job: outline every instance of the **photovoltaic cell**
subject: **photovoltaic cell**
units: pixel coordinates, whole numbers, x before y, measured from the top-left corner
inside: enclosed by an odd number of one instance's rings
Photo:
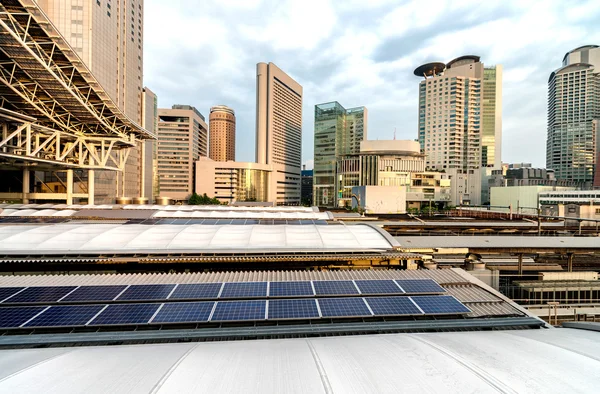
[[[164,305],[152,321],[152,323],[172,323],[195,322],[207,322],[215,302],[178,302],[176,303],[168,303]]]
[[[262,300],[248,300],[246,301],[228,301],[224,302],[222,301],[218,302],[212,317],[210,321],[232,321],[255,320],[264,320],[265,318],[266,301]]]
[[[12,297],[4,303],[30,303],[53,302],[57,301],[76,288],[76,286],[58,286],[54,287],[30,287]]]
[[[143,324],[147,323],[159,307],[161,304],[111,304],[91,322],[88,325],[107,325],[130,324]]]
[[[25,325],[27,327],[50,327],[73,326],[83,326],[101,310],[105,305],[59,305],[57,306],[52,306],[47,310]]]
[[[445,291],[439,284],[434,281],[430,279],[412,279],[408,280],[395,280],[406,293],[444,293]]]
[[[314,295],[312,287],[310,281],[296,281],[292,282],[270,282],[269,289],[269,296],[273,297],[296,296],[312,296]]]
[[[233,298],[256,297],[266,297],[267,293],[267,282],[234,282],[230,283],[225,283],[220,298]]]
[[[358,290],[357,290],[352,281],[313,281],[314,288],[317,295],[355,295],[359,294]]]
[[[385,316],[402,315],[422,315],[422,313],[414,304],[409,297],[367,297],[366,300],[375,315]]]
[[[19,291],[23,289],[23,287],[3,287],[1,288],[0,289],[0,302],[11,296]]]
[[[414,296],[416,297],[409,297],[422,309],[425,314],[457,314],[470,313],[470,310],[460,302],[451,296]]]
[[[323,317],[349,317],[372,316],[368,308],[362,298],[326,298],[322,299],[318,299],[319,306]]]
[[[44,310],[47,307],[42,306],[38,307],[10,307],[0,308],[0,328],[15,328],[20,326],[26,322],[37,314]]]
[[[269,300],[268,309],[268,319],[295,319],[316,318],[320,318],[315,299],[277,299],[275,300]]]
[[[108,286],[81,286],[60,301],[63,302],[72,302],[95,301],[111,301],[127,287],[126,285],[110,285]]]
[[[202,283],[198,284],[180,284],[171,295],[168,299],[210,299],[217,298],[222,285],[222,283]]]
[[[173,289],[175,285],[171,284],[152,284],[150,285],[133,285],[128,288],[124,293],[119,296],[117,300],[153,300],[166,299]]]
[[[355,282],[362,294],[403,294],[403,291],[397,286],[393,280],[355,280]]]

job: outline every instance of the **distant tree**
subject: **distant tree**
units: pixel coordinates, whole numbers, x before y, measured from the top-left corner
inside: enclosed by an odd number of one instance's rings
[[[195,191],[190,197],[188,200],[188,204],[191,205],[202,205],[201,198]]]
[[[199,195],[195,192],[189,197],[188,201],[188,205],[221,205],[221,202],[216,198],[209,198],[205,192],[203,195]]]

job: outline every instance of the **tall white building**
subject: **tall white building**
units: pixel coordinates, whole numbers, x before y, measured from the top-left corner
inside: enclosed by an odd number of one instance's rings
[[[556,178],[561,180],[577,181],[582,187],[600,186],[600,170],[598,166],[600,153],[600,47],[596,45],[587,45],[575,49],[564,55],[562,67],[551,73],[548,83],[548,129],[546,163],[547,168],[555,170]]]
[[[301,191],[302,98],[302,87],[274,64],[258,63],[257,67],[256,151],[256,163],[271,165],[273,169],[269,183],[269,201],[274,201],[279,205],[300,205]]]
[[[502,107],[501,94],[502,66],[485,68],[478,56],[463,56],[446,63],[431,63],[420,66],[414,71],[415,75],[423,77],[419,89],[419,141],[422,151],[426,156],[426,166],[429,170],[442,171],[448,174],[451,180],[451,200],[454,205],[465,204],[478,205],[482,203],[482,180],[486,174],[482,168],[499,168],[501,164],[500,152],[501,136],[501,115]]]

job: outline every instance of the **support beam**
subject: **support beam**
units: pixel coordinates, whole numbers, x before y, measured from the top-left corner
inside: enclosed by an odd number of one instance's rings
[[[73,169],[69,169],[65,172],[67,173],[66,190],[66,204],[68,205],[72,205],[73,203]]]
[[[23,169],[22,190],[22,202],[23,204],[27,204],[29,203],[30,183],[30,172],[28,168],[24,168],[26,169]]]
[[[568,272],[573,272],[573,259],[574,255],[573,253],[569,253],[567,254],[568,262]]]
[[[523,255],[524,254],[520,253],[518,255],[518,275],[521,276],[522,276],[523,272]]]
[[[95,204],[94,198],[95,192],[95,188],[94,181],[95,171],[93,170],[88,170],[88,204],[93,205]]]

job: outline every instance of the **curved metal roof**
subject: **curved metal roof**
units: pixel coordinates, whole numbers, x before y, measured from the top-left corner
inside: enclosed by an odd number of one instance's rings
[[[414,75],[421,77],[426,76],[433,76],[443,72],[444,68],[446,67],[444,63],[440,62],[432,62],[421,65],[414,70]]]
[[[391,237],[386,237],[383,231],[367,225],[342,226],[296,225],[171,225],[167,224],[154,226],[133,224],[75,224],[67,223],[54,225],[20,225],[0,226],[0,253],[11,255],[34,255],[39,254],[52,255],[95,254],[174,253],[235,252],[253,253],[317,251],[390,251],[398,245]]]
[[[585,45],[576,48],[566,53],[563,58],[563,62],[565,61],[569,54],[586,49],[590,49],[599,48],[600,46],[596,45]]]
[[[446,64],[446,68],[450,68],[456,63],[463,60],[471,60],[474,62],[478,62],[480,61],[480,57],[475,55],[465,55],[456,58]]]

